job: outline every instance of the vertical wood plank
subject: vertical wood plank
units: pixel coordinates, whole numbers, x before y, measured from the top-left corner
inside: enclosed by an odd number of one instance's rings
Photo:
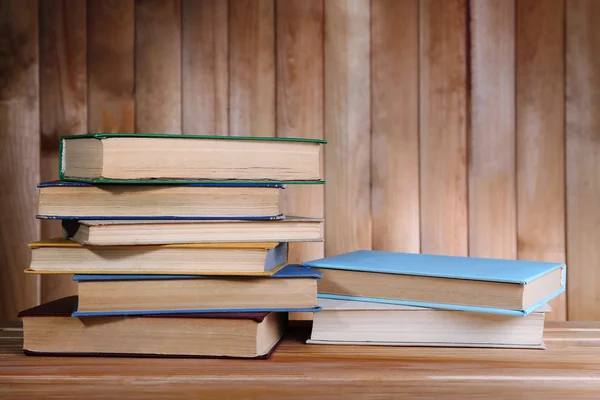
[[[421,0],[420,19],[421,49],[420,56],[421,75],[420,80],[420,149],[421,219],[421,249],[422,253],[454,255],[468,255],[467,217],[467,158],[466,135],[467,107],[467,81],[466,16],[467,12],[465,0],[447,0],[443,1]]]
[[[16,314],[23,309],[37,304],[39,300],[39,277],[22,273],[29,265],[30,253],[26,243],[39,239],[40,225],[35,216],[37,209],[37,184],[39,180],[39,99],[38,76],[38,4],[36,0],[6,0],[0,2],[0,320],[17,320]]]
[[[418,0],[372,0],[371,31],[372,44],[371,66],[372,104],[372,159],[371,163],[373,236],[373,249],[378,250],[410,252],[416,253],[420,251],[419,202],[419,54],[419,9]]]
[[[516,244],[516,200],[515,135],[515,2],[511,0],[471,0],[470,40],[471,82],[471,104],[468,166],[469,252],[471,256],[515,259],[517,255]]]
[[[87,112],[86,23],[86,2],[77,0],[40,1],[39,10],[40,46],[39,50],[40,66],[40,119],[41,135],[40,178],[42,182],[58,179],[58,161],[59,139],[62,135],[85,133],[87,129]],[[69,275],[46,275],[41,277],[41,303],[76,293],[76,286]],[[57,237],[61,235],[61,221],[41,221],[41,238]]]
[[[332,1],[325,1],[325,137],[328,141],[325,158],[326,181],[325,194],[325,215],[326,255],[330,256],[359,249],[372,249],[372,231],[370,189],[370,168],[371,162],[370,127],[370,0],[352,0],[342,2]]]
[[[323,42],[324,38],[323,31],[324,18],[323,0],[277,0],[276,5],[277,68],[276,73],[277,102],[276,107],[277,137],[301,137],[322,139],[324,135],[323,122]],[[285,215],[291,215],[324,218],[324,185],[288,185],[282,196],[282,209]],[[297,263],[324,257],[324,242],[290,243],[288,262]],[[290,313],[290,320],[312,320],[312,313]]]
[[[181,121],[181,0],[137,0],[135,4],[135,105],[135,128],[138,133],[166,133],[177,134],[182,132]]]
[[[106,132],[134,132],[134,0],[88,0],[87,8],[88,36],[88,127],[89,133]]]
[[[600,298],[597,293],[600,289],[600,270],[597,265],[600,258],[600,209],[597,204],[600,197],[600,106],[600,15],[600,2],[592,0],[569,0],[566,4],[567,23],[566,42],[566,134],[567,216],[568,320],[600,320]]]
[[[230,74],[229,78],[230,134],[238,136],[275,136],[275,43],[274,0],[229,0],[229,44],[230,48],[229,61]]]
[[[518,255],[519,259],[559,262],[565,262],[565,182],[564,145],[565,141],[564,84],[564,0],[549,0],[541,2],[536,0],[519,0],[517,4],[517,37],[516,41],[517,53],[517,157],[518,187],[517,191],[518,231]],[[552,320],[566,320],[566,296],[563,295],[549,303],[553,310],[546,318]]]
[[[276,4],[277,12],[277,135],[281,137],[302,137],[323,139],[323,0],[279,0]],[[324,218],[324,185],[287,185],[282,201],[282,209],[286,215],[291,215]],[[324,242],[318,243],[291,243],[288,262],[297,263],[324,257]]]
[[[183,0],[182,5],[182,63],[182,126],[184,134],[228,135],[228,8],[228,1],[216,0]]]

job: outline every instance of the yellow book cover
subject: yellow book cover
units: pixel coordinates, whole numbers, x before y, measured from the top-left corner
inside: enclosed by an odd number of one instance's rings
[[[87,246],[61,237],[29,243],[32,253],[32,264],[24,272],[38,274],[113,274],[180,275],[248,276],[271,276],[287,264],[288,254],[288,243],[215,243],[110,246]],[[198,258],[182,255],[188,251],[184,251],[178,254],[172,252],[178,249],[197,249],[215,250],[218,252],[198,253]],[[81,256],[75,257],[49,250],[60,249],[82,249]],[[250,261],[236,252],[232,253],[226,250],[250,250]],[[265,259],[257,258],[256,250],[264,254]],[[164,254],[159,256],[154,250],[165,250]],[[132,262],[138,263],[140,269],[132,268]],[[47,249],[45,253],[36,254]]]
[[[121,246],[117,245],[105,246],[97,246],[83,245],[65,238],[52,238],[29,243],[29,248],[32,249],[46,247],[62,247],[79,248],[83,247],[88,248],[97,248],[108,249],[112,248],[125,249],[137,249],[141,248],[148,249],[168,248],[187,249],[272,249],[280,243],[272,242],[240,242],[242,243],[234,242],[202,243],[178,244],[144,245],[127,245]]]

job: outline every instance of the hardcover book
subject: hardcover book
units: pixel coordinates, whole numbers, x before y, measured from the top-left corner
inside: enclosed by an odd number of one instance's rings
[[[284,216],[280,219],[270,220],[205,220],[201,221],[161,220],[111,220],[62,220],[63,235],[69,239],[84,245],[104,246],[109,245],[148,245],[178,243],[212,243],[235,242],[318,242],[323,241],[323,218]]]
[[[199,182],[203,181],[228,182],[232,180],[244,182],[269,181],[284,183],[323,183],[324,176],[321,165],[322,146],[326,141],[317,139],[234,136],[212,136],[157,134],[111,134],[103,133],[65,136],[61,140],[59,167],[60,179],[100,183],[112,183],[119,182],[153,184],[171,184],[175,182]]]
[[[269,277],[249,277],[173,275],[75,275],[73,279],[77,282],[79,299],[77,310],[73,316],[168,314],[194,313],[237,312],[312,312],[319,311],[317,304],[317,281],[322,275],[310,269],[296,265],[287,265]]]
[[[283,217],[280,207],[280,197],[284,185],[268,183],[231,183],[223,184],[205,183],[174,185],[133,185],[101,184],[95,185],[87,183],[62,181],[38,183],[39,196],[37,217],[42,219],[83,220],[258,220],[279,219]]]
[[[254,276],[270,276],[287,263],[288,243],[217,243],[195,244],[175,244],[136,246],[83,246],[75,242],[61,238],[55,239],[38,241],[29,244],[32,256],[30,266],[27,272],[36,273],[101,274],[118,274],[219,275]]]
[[[544,349],[543,336],[545,313],[551,310],[548,305],[544,305],[527,316],[519,317],[495,314],[436,309],[381,303],[327,299],[319,299],[319,304],[322,308],[321,312],[314,314],[311,336],[307,343],[316,344],[411,346],[426,346],[504,348],[519,348]]]
[[[520,316],[527,315],[564,291],[566,286],[566,264],[560,263],[418,254],[363,250],[302,263],[322,273],[322,278],[318,284],[318,297],[345,300],[356,300],[468,311],[484,312]]]
[[[77,296],[71,296],[40,305],[20,312],[18,316],[22,318],[24,339],[23,350],[26,355],[74,356],[180,357],[268,358],[284,334],[287,322],[287,313],[236,313],[169,315],[151,315],[131,317],[89,317],[79,318],[71,316],[77,304]]]

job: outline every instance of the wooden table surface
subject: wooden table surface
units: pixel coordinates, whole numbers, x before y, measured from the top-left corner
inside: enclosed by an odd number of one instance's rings
[[[51,398],[69,397],[90,399],[113,398],[143,398],[290,399],[318,398],[323,399],[454,398],[568,399],[579,398],[600,399],[600,323],[548,323],[544,334],[548,350],[426,348],[308,345],[303,343],[310,330],[306,322],[294,322],[288,336],[269,360],[169,359],[89,358],[65,357],[29,357],[21,354],[22,339],[20,327],[4,327],[0,332],[0,399]]]

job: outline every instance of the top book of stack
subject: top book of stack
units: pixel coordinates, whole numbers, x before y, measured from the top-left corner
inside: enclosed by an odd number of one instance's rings
[[[285,184],[324,183],[324,175],[321,163],[321,156],[324,140],[296,138],[281,138],[148,134],[88,134],[82,135],[64,136],[61,140],[61,147],[59,163],[61,180],[95,183],[128,183],[151,184],[196,183],[201,182],[224,183],[233,182],[242,183],[267,182]]]

